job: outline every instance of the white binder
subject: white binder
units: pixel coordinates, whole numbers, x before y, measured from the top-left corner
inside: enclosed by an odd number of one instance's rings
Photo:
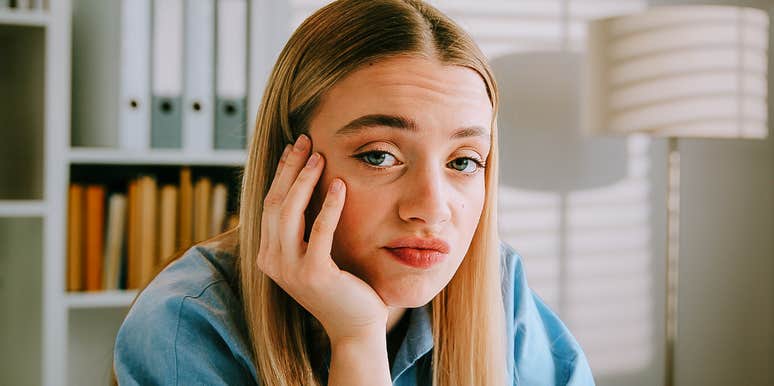
[[[246,65],[247,55],[247,0],[218,0],[217,6],[216,43],[216,90],[215,135],[214,142],[215,148],[222,149],[244,149],[246,140],[245,104],[247,77]]]
[[[208,152],[213,149],[214,125],[214,57],[215,21],[215,0],[186,0],[184,22],[185,40],[184,49],[185,67],[183,109],[183,146],[185,151],[195,153]]]
[[[292,31],[289,27],[293,12],[293,1],[251,0],[249,4],[249,44],[248,75],[249,83],[247,101],[247,138],[252,137],[254,128],[253,122],[256,117],[259,106],[262,99],[267,80],[279,54],[289,38]]]
[[[153,47],[152,60],[153,64],[152,79],[151,141],[151,146],[155,148],[181,148],[183,68],[183,0],[153,0],[153,36],[152,43]]]
[[[120,80],[118,124],[119,130],[119,146],[124,149],[131,150],[143,150],[149,148],[150,138],[150,67],[151,5],[150,0],[121,0],[121,31]]]

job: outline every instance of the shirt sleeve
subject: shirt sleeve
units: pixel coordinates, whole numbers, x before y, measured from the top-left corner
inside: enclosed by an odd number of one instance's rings
[[[595,384],[588,361],[582,349],[574,337],[569,330],[554,312],[544,303],[540,297],[533,293],[533,298],[546,330],[546,334],[549,338],[552,355],[556,366],[557,384],[569,386],[594,386]]]
[[[509,373],[514,385],[565,386],[594,386],[594,382],[588,362],[583,351],[569,330],[560,319],[528,285],[521,258],[513,248],[503,242],[502,246],[504,275],[506,279],[503,283],[503,290],[506,312],[513,317],[513,323],[507,326],[509,335],[512,339],[509,343],[513,353],[513,371]]]
[[[234,341],[233,332],[228,323],[228,304],[219,304],[219,298],[207,295],[220,282],[214,282],[206,287],[198,294],[191,296],[183,296],[171,294],[164,295],[150,288],[145,291],[133,306],[119,330],[114,350],[114,367],[117,380],[120,386],[150,385],[255,385],[252,374],[245,367],[243,362],[247,358],[239,358],[234,352],[232,345]]]

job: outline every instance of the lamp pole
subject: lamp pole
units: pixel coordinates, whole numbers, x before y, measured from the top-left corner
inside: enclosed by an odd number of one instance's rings
[[[678,145],[678,138],[669,136],[668,141],[668,159],[667,224],[666,279],[665,326],[665,386],[675,386],[675,349],[677,341],[678,324],[679,264],[679,233],[680,199],[680,157]]]

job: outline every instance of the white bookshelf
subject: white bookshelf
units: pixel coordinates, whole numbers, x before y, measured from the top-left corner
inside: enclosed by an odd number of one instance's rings
[[[66,292],[68,187],[79,172],[123,170],[170,169],[180,165],[205,171],[220,168],[226,172],[244,165],[247,153],[243,150],[216,150],[201,152],[156,149],[139,152],[131,152],[115,148],[70,146],[73,140],[73,93],[76,86],[73,76],[75,8],[92,5],[85,0],[48,0],[46,10],[0,9],[0,115],[5,119],[0,121],[0,246],[0,317],[0,381],[0,385],[87,386],[109,384],[115,335],[138,291]],[[264,30],[275,13],[287,4],[266,0],[249,0],[253,14],[266,20],[252,24],[250,33],[261,38],[251,39],[250,68],[258,69],[248,75],[248,117],[254,116],[267,73],[286,36],[282,31]],[[104,130],[118,130],[115,126]]]
[[[4,116],[0,124],[0,243],[3,247],[0,257],[0,306],[3,310],[0,320],[0,357],[4,358],[0,367],[0,385],[61,385],[60,369],[64,368],[63,359],[66,348],[60,343],[66,340],[66,314],[59,299],[63,291],[60,285],[63,221],[61,206],[64,200],[61,194],[66,182],[64,156],[69,120],[69,2],[65,0],[51,1],[50,8],[43,10],[0,9],[0,116]]]

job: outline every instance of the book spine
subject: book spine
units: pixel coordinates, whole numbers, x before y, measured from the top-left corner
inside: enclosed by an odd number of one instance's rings
[[[82,216],[84,195],[83,185],[72,183],[69,188],[68,203],[68,245],[67,284],[66,289],[69,291],[80,291],[84,289],[83,278],[83,221]]]
[[[103,253],[104,249],[104,221],[105,187],[100,185],[88,185],[86,188],[86,244],[86,276],[85,289],[88,291],[97,291],[102,289],[102,278],[103,270],[102,266],[104,259]]]

